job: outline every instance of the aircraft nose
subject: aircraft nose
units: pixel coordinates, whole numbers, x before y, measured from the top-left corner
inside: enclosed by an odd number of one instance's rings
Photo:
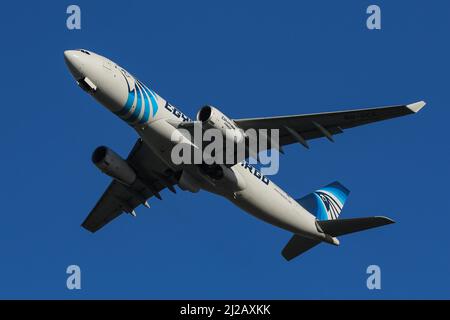
[[[76,80],[82,78],[83,70],[83,63],[82,58],[79,51],[75,50],[68,50],[64,51],[64,56],[65,62],[71,73]]]

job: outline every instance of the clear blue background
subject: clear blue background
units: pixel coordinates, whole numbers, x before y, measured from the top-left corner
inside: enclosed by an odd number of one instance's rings
[[[446,1],[277,1],[77,1],[82,11],[82,31],[69,31],[66,27],[66,9],[70,2],[3,2],[0,17],[2,87],[1,145],[0,298],[276,298],[300,299],[319,298],[450,298],[449,175],[449,56],[450,4]],[[223,199],[203,192],[196,195],[180,191],[176,195],[164,190],[163,201],[151,199],[152,209],[139,208],[137,219],[124,215],[96,234],[90,234],[79,226],[111,180],[92,165],[89,158],[96,145],[107,144],[125,157],[137,138],[133,130],[77,88],[63,61],[63,50],[83,47],[104,55],[128,69],[161,95],[192,117],[203,103],[214,104],[232,118],[306,113],[425,101],[429,104],[417,115],[354,129],[336,137],[334,145],[325,139],[312,142],[310,151],[296,144],[285,148],[280,170],[272,179],[295,198],[337,179],[352,191],[342,216],[389,215],[398,224],[341,238],[341,247],[321,245],[288,264],[279,253],[291,235],[253,218]],[[382,8],[382,31],[369,31],[366,27],[366,7],[374,2]],[[82,291],[66,290],[66,266],[77,263],[82,269]],[[366,287],[366,268],[375,263],[382,269],[382,291],[369,291]]]

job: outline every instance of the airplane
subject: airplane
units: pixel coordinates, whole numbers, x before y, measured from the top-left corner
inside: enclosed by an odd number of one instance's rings
[[[224,197],[246,212],[262,220],[292,233],[292,237],[282,251],[282,256],[289,261],[323,242],[338,246],[340,242],[336,237],[394,223],[389,217],[379,216],[345,219],[339,219],[342,210],[350,191],[339,182],[333,182],[299,199],[294,199],[243,158],[230,165],[220,164],[174,164],[171,158],[171,150],[178,142],[172,140],[173,134],[199,123],[225,132],[222,128],[228,128],[234,138],[240,136],[244,130],[279,129],[279,144],[267,144],[267,149],[276,148],[281,152],[283,146],[297,143],[309,149],[308,140],[324,137],[332,142],[335,134],[341,134],[343,130],[374,122],[416,113],[426,105],[424,101],[408,104],[355,110],[286,116],[239,119],[231,119],[214,106],[206,105],[200,109],[195,120],[191,119],[113,61],[91,51],[81,49],[64,51],[65,63],[79,86],[101,104],[133,128],[139,137],[127,158],[123,158],[106,146],[97,147],[92,155],[92,161],[101,171],[111,177],[112,181],[82,224],[84,228],[93,233],[124,213],[136,216],[135,208],[141,205],[149,207],[147,200],[153,197],[161,199],[161,190],[167,189],[176,194],[175,184],[182,190],[197,193],[200,189]]]

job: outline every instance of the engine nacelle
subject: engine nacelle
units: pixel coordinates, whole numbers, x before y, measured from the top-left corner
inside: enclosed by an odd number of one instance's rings
[[[110,149],[104,146],[99,146],[101,147],[96,148],[92,155],[92,161],[102,172],[119,181],[127,185],[133,184],[136,180],[136,174],[132,168],[128,164],[125,160],[116,153]]]
[[[240,143],[244,141],[245,137],[243,130],[236,126],[234,122],[217,109],[211,106],[205,105],[207,106],[202,107],[197,114],[197,120],[202,122],[203,126],[206,126],[206,129],[214,128],[220,130],[225,139],[234,143]]]

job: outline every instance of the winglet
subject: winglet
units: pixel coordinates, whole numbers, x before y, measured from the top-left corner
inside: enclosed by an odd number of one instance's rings
[[[422,109],[426,104],[424,101],[421,101],[407,105],[407,108],[411,110],[412,112],[416,113]]]

